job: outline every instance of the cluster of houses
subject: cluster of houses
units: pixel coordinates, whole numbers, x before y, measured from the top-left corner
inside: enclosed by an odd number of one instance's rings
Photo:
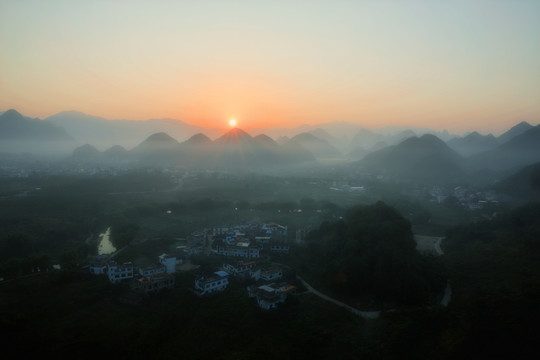
[[[455,197],[460,206],[469,210],[477,210],[482,209],[491,204],[497,204],[499,195],[498,195],[493,191],[480,191],[468,186],[446,187],[435,185],[430,190],[424,189],[424,192],[427,191],[431,202],[441,203],[451,196]],[[421,192],[417,190],[416,194],[420,194]]]
[[[159,264],[142,267],[136,267],[130,262],[119,264],[115,261],[108,258],[108,256],[101,255],[96,257],[89,267],[89,273],[96,275],[106,275],[111,283],[116,284],[126,280],[131,280],[135,287],[147,294],[154,293],[164,289],[170,289],[174,288],[175,282],[175,278],[172,274],[176,271],[176,265],[182,261],[171,255],[163,254],[159,256]]]
[[[239,282],[254,281],[255,283],[247,286],[248,296],[256,299],[257,304],[261,309],[268,310],[277,308],[279,304],[285,302],[288,296],[295,293],[296,287],[286,282],[275,282],[283,279],[284,275],[284,270],[281,266],[273,265],[269,267],[263,268],[259,266],[256,261],[240,261],[224,263],[221,270],[215,272],[209,276],[201,276],[195,282],[195,293],[201,296],[215,293],[225,291],[229,283],[229,278],[234,276]]]
[[[136,266],[130,262],[119,264],[105,255],[97,256],[89,267],[89,273],[96,275],[105,275],[112,284],[130,280],[134,288],[148,294],[174,288],[176,267],[186,258],[201,253],[208,242],[208,235],[212,236],[211,240],[216,245],[213,252],[226,257],[239,259],[225,262],[219,270],[211,274],[200,275],[195,278],[192,291],[197,295],[204,296],[222,292],[228,288],[231,277],[243,282],[255,283],[247,288],[249,296],[255,298],[260,308],[267,310],[275,308],[287,299],[288,295],[294,293],[296,288],[285,282],[281,282],[284,276],[284,269],[279,265],[261,266],[253,259],[260,257],[261,250],[277,253],[288,253],[289,247],[287,240],[287,227],[272,223],[270,224],[248,225],[214,227],[209,234],[205,231],[191,234],[188,238],[187,245],[177,247],[177,253],[160,255],[157,263],[149,266]]]
[[[288,254],[290,249],[287,234],[287,227],[274,223],[267,224],[248,224],[244,225],[213,227],[212,232],[213,246],[215,253],[226,256],[253,259],[260,258],[262,252],[266,252],[277,254]]]

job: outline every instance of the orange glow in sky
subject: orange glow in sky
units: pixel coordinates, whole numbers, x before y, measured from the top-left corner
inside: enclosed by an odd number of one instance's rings
[[[478,1],[429,2],[412,0],[407,2],[347,1],[314,0],[309,2],[237,1],[196,2],[192,1],[114,2],[29,1],[0,1],[0,112],[13,108],[27,116],[45,118],[61,111],[74,110],[111,119],[145,120],[151,118],[171,118],[206,127],[221,128],[232,113],[242,120],[242,129],[265,127],[287,127],[336,121],[344,121],[374,128],[389,126],[423,126],[436,130],[498,132],[522,120],[537,124],[540,116],[540,2]]]

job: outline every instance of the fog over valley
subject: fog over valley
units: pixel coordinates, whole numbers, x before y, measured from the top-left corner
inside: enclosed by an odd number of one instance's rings
[[[4,1],[0,1],[0,326],[4,358],[103,359],[476,359],[527,359],[537,352],[540,284],[540,1],[480,1],[424,2],[313,0],[308,2],[248,1]]]

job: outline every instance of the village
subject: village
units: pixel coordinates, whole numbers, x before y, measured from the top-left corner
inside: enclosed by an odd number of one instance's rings
[[[290,247],[287,227],[274,223],[263,224],[251,224],[219,226],[190,234],[186,239],[185,245],[177,246],[174,251],[160,254],[154,264],[139,264],[131,262],[118,263],[109,255],[104,254],[95,256],[86,268],[90,274],[106,276],[112,284],[116,284],[128,282],[132,290],[140,294],[151,295],[166,289],[173,289],[176,283],[174,274],[178,271],[194,271],[194,279],[189,290],[200,297],[216,295],[225,291],[231,282],[235,281],[246,286],[247,296],[255,299],[257,305],[264,310],[276,309],[280,304],[285,302],[288,296],[296,292],[297,287],[293,285],[294,271],[285,265],[269,261],[273,255],[285,255],[289,253]],[[215,255],[223,259],[222,265],[212,271],[198,271],[198,266],[191,264],[191,259],[198,255],[207,256]]]

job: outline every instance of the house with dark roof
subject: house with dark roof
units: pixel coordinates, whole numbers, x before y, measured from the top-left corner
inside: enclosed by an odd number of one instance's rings
[[[276,309],[280,303],[284,303],[289,295],[296,292],[296,287],[287,283],[270,283],[272,284],[260,285],[261,286],[254,285],[248,286],[247,291],[249,296],[256,299],[258,306],[262,309],[267,310]]]
[[[207,276],[201,276],[197,277],[194,284],[194,288],[195,292],[198,296],[202,296],[215,293],[225,291],[229,283],[228,276],[230,275],[224,271],[216,271],[213,275]]]
[[[175,285],[175,278],[173,275],[167,274],[163,272],[163,273],[142,277],[135,280],[136,288],[142,291],[147,294],[156,293],[164,289],[173,289]]]

